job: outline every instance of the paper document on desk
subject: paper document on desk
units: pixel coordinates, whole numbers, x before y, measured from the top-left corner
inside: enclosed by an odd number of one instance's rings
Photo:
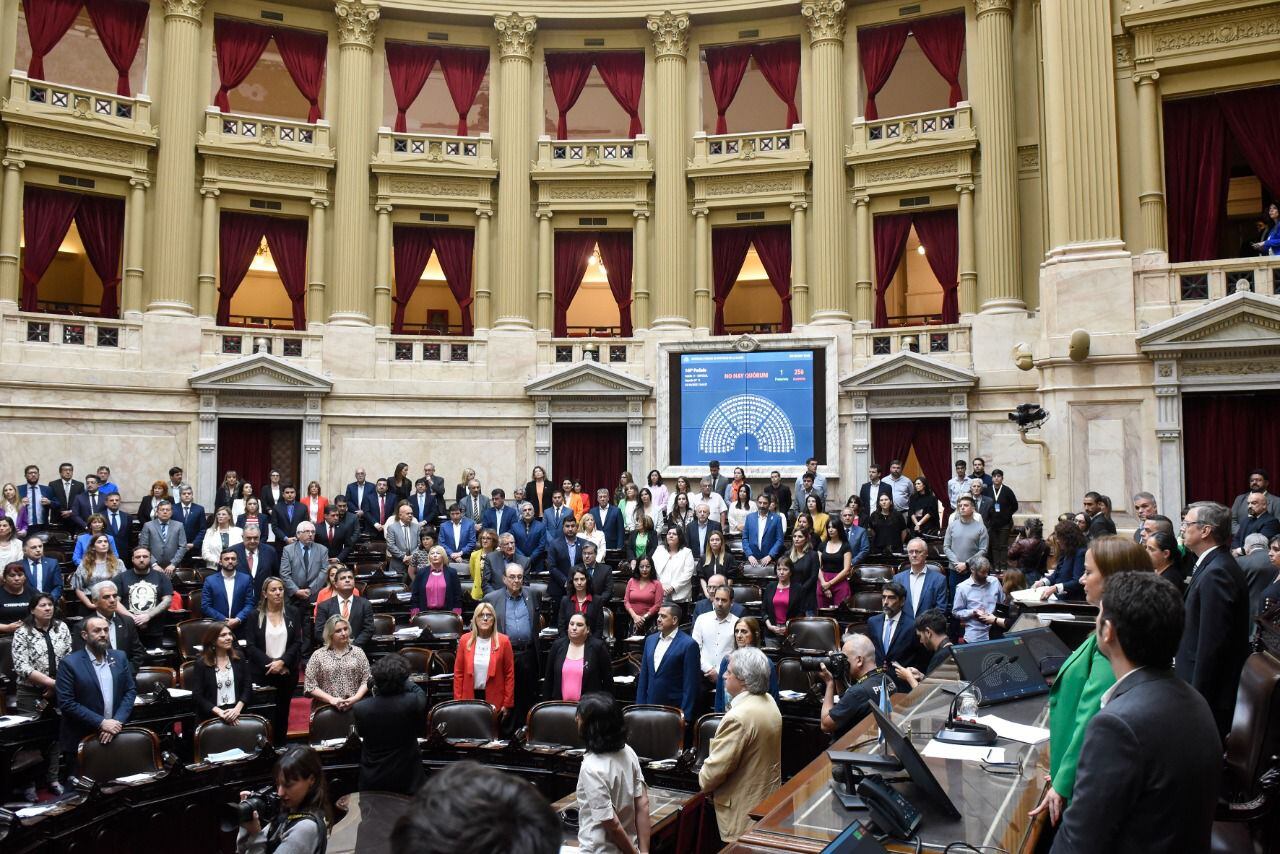
[[[1044,601],[1054,602],[1058,601],[1056,594],[1051,596],[1046,600],[1041,599],[1043,588],[1027,588],[1029,589],[1015,590],[1010,594],[1014,601],[1023,604],[1038,604]]]
[[[173,687],[166,689],[171,698],[184,698],[192,696],[192,692],[189,690],[180,688]]]
[[[977,717],[977,722],[989,726],[1000,737],[1027,744],[1036,744],[1049,739],[1051,732],[1047,729],[1013,722],[994,715],[986,715]]]
[[[209,753],[205,757],[208,762],[213,763],[232,761],[249,757],[250,755],[242,749],[237,747],[225,751]]]
[[[925,757],[966,761],[997,763],[1005,763],[1005,752],[1003,748],[980,746],[958,745],[931,740],[922,752]]]

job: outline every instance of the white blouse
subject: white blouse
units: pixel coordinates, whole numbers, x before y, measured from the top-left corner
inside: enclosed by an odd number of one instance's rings
[[[683,547],[673,555],[665,545],[660,545],[653,555],[654,567],[659,581],[665,589],[671,591],[671,598],[678,603],[692,601],[691,586],[695,571],[696,562],[689,548]]]
[[[202,557],[208,567],[217,569],[222,548],[222,534],[227,534],[227,547],[230,548],[243,542],[243,530],[238,527],[232,526],[226,529],[210,528],[205,531],[202,546]]]
[[[265,654],[271,660],[277,660],[282,658],[287,646],[288,638],[287,622],[282,617],[276,625],[267,617],[264,635]]]
[[[234,673],[229,661],[225,668],[215,668],[215,682],[217,689],[217,704],[220,708],[233,706],[237,703],[234,681]]]
[[[483,691],[486,685],[490,659],[492,638],[484,638],[476,636],[474,639],[475,643],[473,654],[474,680],[474,688],[475,692]]]

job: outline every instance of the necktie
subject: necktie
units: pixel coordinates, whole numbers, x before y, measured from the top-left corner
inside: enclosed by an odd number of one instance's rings
[[[162,540],[162,544],[167,544],[168,529],[167,525],[161,524],[159,530],[160,528],[160,535]]]
[[[379,521],[385,519],[385,498],[380,496],[379,499]]]
[[[287,518],[290,523],[292,522],[293,510],[294,509],[292,504],[288,504],[290,505],[286,505]]]
[[[332,526],[326,523],[325,528],[326,541],[332,543],[333,539],[333,530]]]
[[[119,532],[119,523],[118,514],[113,511],[111,515],[113,532]]]
[[[304,545],[302,548],[303,563],[304,571],[307,566],[309,562],[309,546]]]
[[[97,494],[90,494],[90,508],[92,513],[97,513]]]
[[[349,620],[349,614],[350,604],[349,600],[343,600],[341,604],[341,615],[344,620]]]
[[[38,563],[34,561],[31,561],[31,569],[32,575],[36,580],[36,585],[38,592],[43,592],[43,577]]]
[[[256,552],[246,552],[246,559],[250,576],[253,576],[255,569],[254,565]]]
[[[889,619],[886,619],[882,642],[882,647],[887,655],[893,632],[893,621]]]
[[[29,505],[31,509],[31,516],[32,524],[41,524],[41,515],[40,494],[37,488],[28,485],[27,491],[29,499]]]

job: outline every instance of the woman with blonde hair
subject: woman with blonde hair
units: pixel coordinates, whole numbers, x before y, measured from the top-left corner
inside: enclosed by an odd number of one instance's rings
[[[246,655],[252,667],[253,679],[260,684],[266,684],[275,688],[274,707],[272,716],[274,745],[281,746],[287,741],[291,700],[298,680],[298,669],[301,657],[301,620],[286,606],[283,579],[271,575],[265,580],[256,610],[245,622]]]
[[[473,612],[471,630],[460,637],[455,658],[454,699],[484,699],[505,718],[514,706],[514,658],[510,640],[496,629],[496,613],[491,603],[482,601]]]
[[[494,529],[482,528],[477,532],[477,546],[472,552],[469,558],[469,570],[472,581],[472,598],[478,600],[483,598],[483,581],[484,563],[488,555],[498,548],[498,537]]]
[[[214,522],[205,532],[201,551],[201,555],[209,568],[216,569],[221,552],[243,542],[243,530],[233,525],[233,517],[229,508],[224,506],[216,509],[214,513]]]
[[[580,528],[578,534],[579,537],[587,540],[595,545],[597,550],[597,555],[604,555],[606,548],[606,542],[604,532],[597,529],[594,516],[588,513],[584,513],[579,521]]]
[[[72,578],[72,588],[87,614],[96,610],[89,594],[96,583],[112,580],[115,575],[124,571],[126,566],[113,554],[113,542],[111,537],[103,532],[92,536],[88,546]]]
[[[7,518],[13,521],[18,537],[25,537],[28,525],[28,508],[22,504],[15,485],[10,482],[0,487],[0,517]]]
[[[331,705],[341,711],[347,711],[369,691],[370,664],[362,649],[351,642],[350,623],[335,613],[326,622],[323,629],[323,647],[314,651],[306,667],[304,682],[304,693],[312,698],[312,709],[324,704]]]
[[[456,485],[455,494],[455,503],[461,504],[464,498],[468,493],[467,486],[471,479],[475,478],[476,474],[474,468],[464,467],[461,474],[459,483]]]
[[[428,551],[428,562],[425,570],[420,570],[414,578],[409,606],[411,619],[417,612],[447,610],[461,615],[461,584],[455,572],[449,565],[446,550],[441,545],[434,545]],[[491,539],[496,539],[490,530]]]
[[[308,517],[313,524],[318,524],[323,521],[326,509],[329,503],[328,499],[322,495],[322,488],[318,481],[313,480],[307,484],[305,496],[300,500],[307,509]]]

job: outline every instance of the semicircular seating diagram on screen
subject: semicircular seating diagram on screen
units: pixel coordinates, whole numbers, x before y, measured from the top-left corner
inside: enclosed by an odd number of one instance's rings
[[[795,430],[785,412],[773,402],[759,395],[743,394],[725,399],[711,410],[703,422],[699,435],[699,451],[708,454],[725,454],[732,450],[741,436],[746,435],[752,437],[761,451],[773,453],[785,453],[794,451],[796,446]]]

